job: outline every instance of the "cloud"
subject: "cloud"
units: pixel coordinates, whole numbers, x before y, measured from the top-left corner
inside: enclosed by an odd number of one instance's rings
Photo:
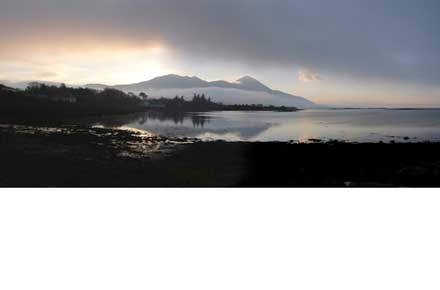
[[[322,79],[321,78],[319,74],[306,69],[300,69],[298,73],[298,79],[303,82],[318,82]]]
[[[177,56],[187,59],[197,59],[201,63],[208,65],[214,62],[244,65],[253,68],[279,68],[287,70],[293,66],[311,67],[322,72],[329,72],[332,76],[349,75],[356,79],[437,85],[440,80],[440,18],[438,14],[440,4],[439,0],[369,0],[185,0],[0,0],[0,37],[14,42],[14,37],[31,40],[43,36],[69,39],[80,44],[84,36],[110,46],[112,38],[129,43],[159,42],[169,45]],[[414,56],[411,63],[399,61],[401,54]],[[32,41],[22,44],[32,46]]]

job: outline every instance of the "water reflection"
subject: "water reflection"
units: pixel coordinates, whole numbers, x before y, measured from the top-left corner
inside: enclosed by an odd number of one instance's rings
[[[137,124],[141,126],[148,126],[149,124],[160,123],[164,124],[169,123],[176,125],[186,126],[189,120],[192,124],[192,128],[204,128],[206,124],[209,124],[211,117],[193,113],[166,112],[156,111],[150,111],[148,112],[136,113],[124,115],[117,115],[97,117],[89,118],[81,120],[81,124],[108,127],[119,127]],[[77,123],[76,119],[74,123]]]
[[[139,125],[145,125],[150,122],[154,121],[158,121],[163,122],[172,121],[176,125],[183,125],[185,120],[191,120],[194,128],[203,128],[205,125],[205,123],[209,123],[209,117],[195,114],[188,113],[170,112],[151,111],[139,114],[136,116],[139,120]]]
[[[119,127],[123,126],[147,131],[152,133],[170,137],[193,137],[207,140],[218,139],[233,141],[292,141],[307,142],[312,139],[331,140],[343,140],[357,142],[369,142],[388,141],[405,142],[430,140],[431,141],[440,141],[440,110],[414,110],[410,111],[394,110],[381,110],[307,110],[296,112],[219,112],[197,113],[178,113],[150,112],[120,116],[113,116],[93,121],[97,124],[107,127]]]
[[[194,128],[204,128],[205,124],[205,123],[209,123],[210,118],[206,116],[198,115],[192,115],[191,117],[193,124]]]

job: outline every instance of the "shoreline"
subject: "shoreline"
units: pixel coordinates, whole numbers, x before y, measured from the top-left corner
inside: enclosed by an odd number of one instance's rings
[[[148,136],[138,132],[128,130],[77,126],[70,126],[54,128],[20,126],[0,126],[0,186],[7,187],[271,187],[429,187],[440,186],[440,158],[437,153],[440,149],[440,142],[376,143],[352,143],[336,141],[307,143],[271,142],[237,142],[215,141],[206,142],[193,138],[168,138],[154,135]]]
[[[183,140],[191,140],[191,142],[196,142],[215,143],[215,142],[252,144],[257,143],[274,143],[303,145],[308,144],[321,144],[325,145],[344,144],[421,144],[440,144],[440,141],[422,140],[415,137],[393,135],[387,136],[388,140],[370,141],[351,141],[342,139],[322,138],[310,138],[303,141],[294,139],[283,141],[276,140],[262,141],[235,140],[217,139],[203,139],[195,137],[181,136],[167,136],[151,132],[146,130],[124,125],[120,125],[116,122],[114,126],[110,125],[103,125],[99,124],[99,117],[91,119],[86,117],[81,119],[62,119],[63,123],[59,123],[60,120],[53,120],[30,123],[26,121],[13,123],[3,122],[0,118],[0,134],[2,134],[1,129],[5,129],[9,128],[13,130],[16,129],[27,133],[43,131],[72,131],[77,130],[80,132],[97,129],[103,132],[124,132],[133,134],[135,136],[151,138],[160,141],[179,142]],[[81,125],[78,125],[78,120],[82,121]],[[108,119],[108,116],[105,116],[104,120]]]

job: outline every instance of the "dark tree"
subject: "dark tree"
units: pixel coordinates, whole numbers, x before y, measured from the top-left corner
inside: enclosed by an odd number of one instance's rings
[[[138,95],[140,96],[142,100],[147,100],[148,99],[148,95],[147,95],[143,92],[142,92]]]

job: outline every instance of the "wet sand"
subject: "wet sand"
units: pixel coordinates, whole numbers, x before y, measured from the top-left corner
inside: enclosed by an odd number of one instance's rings
[[[210,187],[386,187],[435,187],[440,186],[440,143],[366,143],[358,144],[338,142],[303,144],[275,142],[264,143],[228,142],[202,142],[195,139],[179,138],[173,139],[150,135],[135,131],[74,126],[58,127],[38,127],[1,125],[0,130],[0,186],[5,187]]]

